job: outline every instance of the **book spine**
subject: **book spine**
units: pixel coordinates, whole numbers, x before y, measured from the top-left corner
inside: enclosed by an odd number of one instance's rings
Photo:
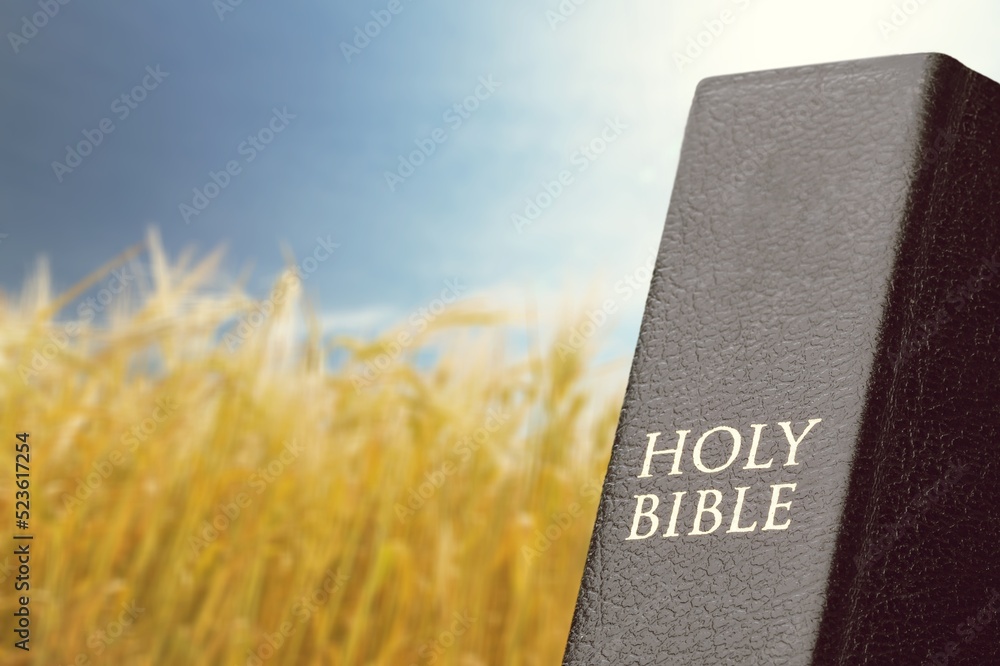
[[[973,578],[999,575],[987,539],[1000,541],[995,513],[1000,490],[996,452],[998,385],[997,284],[989,269],[998,254],[996,136],[997,86],[943,56],[919,54],[717,78],[702,82],[692,105],[676,179],[563,664],[812,664],[919,663],[934,651],[931,635],[952,630],[994,583],[973,584]],[[962,645],[969,659],[992,652],[995,642]],[[886,538],[883,527],[911,521],[913,531]],[[936,499],[923,514],[913,508],[932,491]],[[938,314],[951,294],[961,307]]]

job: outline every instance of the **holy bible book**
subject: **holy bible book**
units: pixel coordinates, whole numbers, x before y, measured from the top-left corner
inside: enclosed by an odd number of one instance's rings
[[[681,157],[563,664],[567,665],[1000,665],[1000,86],[943,54],[917,54],[716,77],[700,82],[690,111]]]

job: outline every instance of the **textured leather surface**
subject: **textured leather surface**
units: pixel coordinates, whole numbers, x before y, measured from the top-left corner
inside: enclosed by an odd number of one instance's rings
[[[919,54],[711,78],[700,83],[691,109],[679,167],[563,664],[768,664],[1000,664],[1000,517],[1000,86],[940,54]],[[700,434],[721,424],[739,430],[744,442],[736,463],[716,474],[694,470],[691,450]],[[723,526],[710,535],[691,536],[698,490],[722,491]],[[670,455],[653,456],[650,477],[640,478],[650,433],[661,432],[656,449],[673,448],[682,429],[690,430],[679,475],[670,475]],[[629,540],[639,494],[658,495],[660,528],[650,537]],[[795,483],[784,530],[763,531],[773,484]],[[803,440],[794,466],[784,465],[789,445],[777,423],[790,422],[796,435],[813,419],[822,419]],[[754,532],[726,533],[738,487],[746,487],[743,526],[759,521]],[[775,459],[771,469],[745,469],[753,424],[765,424],[756,461]],[[705,441],[705,467],[721,467],[729,450],[722,437]],[[663,537],[674,493],[684,491],[676,537]]]

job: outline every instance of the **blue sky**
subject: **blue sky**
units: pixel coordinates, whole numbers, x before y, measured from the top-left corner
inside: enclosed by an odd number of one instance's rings
[[[483,4],[411,0],[342,3],[184,0],[168,3],[17,1],[0,7],[0,94],[5,122],[0,144],[0,288],[16,291],[40,254],[48,256],[56,291],[65,289],[157,226],[172,257],[191,244],[205,252],[225,243],[228,274],[253,266],[251,288],[263,294],[282,266],[281,242],[301,258],[312,254],[321,238],[338,246],[311,276],[306,288],[322,309],[326,330],[369,334],[404,320],[457,280],[466,295],[520,313],[533,303],[546,326],[575,305],[612,300],[616,310],[607,350],[614,355],[631,355],[649,279],[645,267],[659,242],[687,111],[698,79],[716,74],[906,52],[943,51],[1000,80],[1000,54],[994,48],[1000,8],[972,1],[795,3],[788,0],[730,0],[699,3],[579,0]],[[89,135],[101,140],[71,171],[52,166]],[[214,173],[223,186],[197,215],[183,213]],[[24,26],[47,5],[50,13],[35,31]],[[400,170],[400,158],[420,166]]]

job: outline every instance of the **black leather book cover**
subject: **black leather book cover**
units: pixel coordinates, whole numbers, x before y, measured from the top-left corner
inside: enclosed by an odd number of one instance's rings
[[[690,111],[680,162],[564,660],[564,665],[1000,664],[1000,85],[939,54],[916,54],[718,77],[701,81]]]

